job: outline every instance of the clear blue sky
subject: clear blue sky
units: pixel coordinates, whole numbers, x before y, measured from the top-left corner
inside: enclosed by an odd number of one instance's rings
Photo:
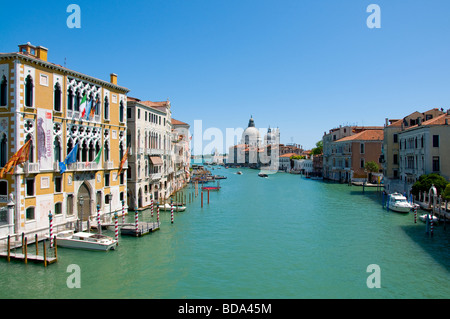
[[[225,132],[225,128],[245,128],[252,114],[257,128],[280,127],[282,143],[295,142],[311,149],[327,130],[342,124],[383,125],[385,118],[400,118],[416,110],[423,111],[435,107],[450,108],[450,0],[391,0],[387,1],[341,0],[210,0],[94,1],[3,1],[0,16],[0,53],[17,51],[17,45],[28,42],[49,48],[49,61],[63,65],[66,57],[67,67],[108,81],[110,72],[118,73],[118,84],[131,89],[129,95],[140,99],[158,101],[170,98],[174,118],[192,124],[197,120],[203,120],[203,128],[217,127]],[[71,2],[81,6],[81,29],[69,29],[66,24],[67,16],[66,8]],[[366,7],[373,2],[381,7],[381,29],[368,29]]]

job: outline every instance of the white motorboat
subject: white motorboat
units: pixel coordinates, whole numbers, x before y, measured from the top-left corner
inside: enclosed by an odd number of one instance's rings
[[[242,175],[242,172],[240,171],[237,172],[238,175]]]
[[[103,235],[94,233],[82,232],[75,232],[72,230],[67,231],[63,231],[56,234],[56,238],[57,246],[69,248],[106,251],[111,249],[115,249],[118,241],[108,236]]]
[[[389,209],[398,212],[404,213],[408,213],[413,207],[407,200],[406,197],[399,193],[394,193],[389,195],[389,201],[388,206],[389,204]]]
[[[167,203],[163,204],[165,205],[160,205],[158,206],[160,210],[165,211],[171,211],[171,204]],[[185,206],[173,205],[173,208],[174,212],[181,212],[185,211],[186,207]]]
[[[427,216],[428,215],[428,219],[431,220],[431,215],[433,219],[433,223],[438,223],[439,221],[438,217],[437,217],[433,215],[433,217],[431,214],[424,214],[420,216],[419,217],[419,218],[422,222],[426,222]]]

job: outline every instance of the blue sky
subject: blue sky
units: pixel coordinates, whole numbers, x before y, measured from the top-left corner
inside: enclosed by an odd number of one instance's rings
[[[63,65],[65,57],[69,68],[106,80],[112,72],[118,74],[118,84],[131,89],[129,96],[156,101],[170,99],[174,118],[192,124],[197,120],[203,120],[202,129],[213,127],[221,129],[225,135],[225,128],[245,128],[251,114],[258,128],[280,127],[282,143],[294,142],[310,149],[330,129],[344,124],[383,125],[385,118],[400,118],[414,111],[423,111],[435,107],[449,109],[450,81],[450,0],[392,0],[386,1],[340,0],[223,0],[81,1],[38,1],[3,2],[0,14],[0,52],[15,52],[18,44],[29,42],[49,48],[49,61]],[[67,16],[66,8],[73,2],[81,7],[81,29],[69,29],[66,24]],[[381,29],[368,29],[366,7],[373,2],[381,7]]]

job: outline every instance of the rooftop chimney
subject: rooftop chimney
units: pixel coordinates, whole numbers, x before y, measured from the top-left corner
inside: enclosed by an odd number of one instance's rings
[[[110,75],[110,81],[112,84],[117,85],[117,75],[118,74],[112,73]]]
[[[48,49],[42,46],[38,46],[36,50],[36,57],[44,61],[48,61],[47,60]]]

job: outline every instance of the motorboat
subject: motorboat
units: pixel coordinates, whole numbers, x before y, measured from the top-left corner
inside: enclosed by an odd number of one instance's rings
[[[237,172],[238,175],[242,175],[242,172],[240,171]]]
[[[432,217],[433,219],[433,223],[438,223],[439,221],[438,217],[437,217],[433,215],[433,216],[430,214],[424,214],[420,216],[419,215],[419,219],[423,222],[426,222],[427,220],[427,215],[428,217],[429,222],[430,221]]]
[[[214,179],[218,180],[216,179],[227,179],[227,177],[226,176],[216,175],[215,174]]]
[[[69,248],[92,250],[106,251],[111,249],[114,250],[117,245],[117,240],[107,236],[95,233],[81,232],[76,232],[73,230],[66,230],[68,231],[63,231],[56,234],[56,238],[57,246]]]
[[[261,177],[268,177],[268,175],[264,173],[260,173],[262,172],[258,173],[258,176]]]
[[[163,211],[171,211],[171,204],[167,203],[163,204],[165,205],[158,205],[159,209]],[[181,205],[175,205],[174,203],[173,208],[173,210],[176,211],[181,212],[185,211],[186,207]]]
[[[408,213],[413,207],[413,205],[408,202],[406,197],[401,194],[396,192],[389,195],[389,203],[388,201],[389,209],[391,210],[402,213]]]

